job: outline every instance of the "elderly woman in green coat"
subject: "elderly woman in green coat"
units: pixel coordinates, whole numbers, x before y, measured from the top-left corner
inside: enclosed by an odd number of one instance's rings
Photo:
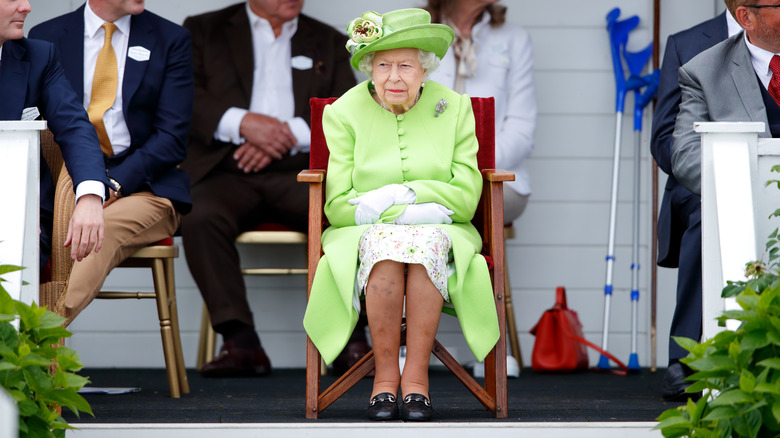
[[[470,99],[434,82],[426,81],[426,75],[436,67],[454,38],[449,26],[430,23],[430,15],[422,9],[403,9],[380,15],[370,11],[349,24],[347,48],[352,50],[352,66],[373,78],[352,88],[323,111],[323,128],[330,152],[324,211],[331,225],[322,235],[323,256],[318,265],[304,320],[305,330],[329,364],[345,346],[356,323],[361,307],[365,305],[375,357],[376,371],[367,416],[373,420],[429,420],[433,414],[428,393],[428,364],[442,309],[455,311],[470,349],[481,361],[500,338],[488,267],[481,253],[482,240],[471,222],[481,194],[482,181],[476,158],[478,147]],[[407,356],[402,374],[399,368],[400,327],[405,314]],[[400,387],[403,401],[400,410],[395,399]]]

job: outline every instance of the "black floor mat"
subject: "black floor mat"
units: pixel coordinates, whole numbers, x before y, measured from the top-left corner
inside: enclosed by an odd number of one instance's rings
[[[139,387],[142,391],[126,394],[85,394],[96,417],[83,414],[78,418],[65,408],[63,415],[68,422],[89,423],[275,423],[304,422],[305,371],[301,369],[274,370],[271,376],[262,378],[204,379],[194,369],[188,372],[191,392],[176,400],[169,397],[165,369],[85,369],[79,374],[90,377],[92,387]],[[508,382],[509,406],[509,421],[534,422],[597,422],[654,421],[664,410],[676,405],[662,400],[660,394],[663,368],[654,373],[647,370],[625,376],[590,371],[568,374],[539,374],[525,368],[519,378],[510,378]],[[430,394],[435,414],[434,421],[496,421],[455,377],[444,369],[431,369],[430,374]],[[365,378],[321,414],[320,422],[363,422],[373,380]],[[333,376],[322,376],[323,388],[336,380]]]

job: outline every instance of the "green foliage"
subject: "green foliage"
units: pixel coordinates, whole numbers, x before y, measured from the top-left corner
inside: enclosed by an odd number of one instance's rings
[[[715,438],[738,437],[780,437],[780,278],[777,273],[780,254],[780,237],[777,229],[769,236],[766,246],[767,261],[750,262],[746,266],[746,281],[729,282],[722,292],[723,297],[735,297],[741,309],[725,311],[717,320],[722,327],[727,319],[735,319],[740,323],[737,331],[722,331],[712,338],[701,343],[685,338],[674,338],[676,342],[688,351],[689,355],[681,361],[696,372],[686,380],[694,382],[686,391],[692,393],[703,392],[703,397],[696,402],[689,400],[686,405],[668,410],[658,417],[659,424],[655,427],[667,438],[688,437]],[[780,181],[772,180],[766,185],[780,185]],[[769,217],[780,217],[780,208]],[[771,171],[780,172],[780,167],[776,166]]]
[[[62,327],[63,318],[35,304],[29,305],[12,299],[0,282],[0,384],[17,403],[19,411],[19,438],[65,437],[65,429],[72,429],[61,416],[58,408],[66,407],[78,415],[82,412],[92,413],[89,403],[76,392],[87,383],[87,379],[76,374],[82,367],[77,354],[72,350],[59,344],[60,339],[72,335]],[[4,265],[0,267],[0,275],[20,269],[12,266]],[[19,331],[12,325],[12,321],[18,321]]]

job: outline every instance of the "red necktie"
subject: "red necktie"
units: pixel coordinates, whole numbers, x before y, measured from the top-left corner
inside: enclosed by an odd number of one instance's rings
[[[780,56],[774,55],[771,60],[769,66],[770,69],[773,73],[772,77],[769,83],[768,90],[770,94],[774,99],[777,104],[780,105]]]

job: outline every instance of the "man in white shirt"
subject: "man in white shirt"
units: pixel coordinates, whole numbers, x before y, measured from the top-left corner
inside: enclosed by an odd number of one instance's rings
[[[693,122],[698,121],[763,121],[768,129],[758,137],[774,137],[780,133],[780,121],[772,118],[779,103],[768,92],[769,87],[774,75],[771,68],[771,59],[780,52],[780,5],[768,0],[726,0],[727,7],[745,32],[734,36],[697,56],[680,68],[679,81],[682,92],[680,111],[675,124],[672,158],[672,168],[675,178],[694,194],[700,194],[701,184],[700,161],[700,134],[693,132]]]
[[[85,308],[98,293],[110,271],[137,250],[173,235],[179,225],[181,215],[191,208],[188,175],[177,167],[186,155],[186,139],[191,117],[193,95],[192,54],[189,35],[182,27],[145,10],[144,0],[89,0],[76,10],[38,25],[30,30],[30,37],[52,42],[59,52],[65,74],[88,113],[103,150],[104,167],[112,184],[109,199],[104,203],[105,238],[102,250],[74,266],[69,279],[67,292],[61,299],[69,323]]]
[[[356,83],[349,65],[349,54],[344,47],[346,36],[327,25],[301,14],[304,1],[250,0],[221,10],[187,18],[183,24],[192,33],[196,97],[187,159],[182,166],[192,177],[193,211],[182,222],[184,248],[190,270],[203,296],[214,328],[225,340],[219,357],[200,369],[203,376],[260,376],[270,373],[271,365],[256,333],[234,242],[237,236],[261,223],[275,222],[304,232],[308,222],[308,187],[296,181],[297,172],[308,167],[310,98],[339,96]]]

